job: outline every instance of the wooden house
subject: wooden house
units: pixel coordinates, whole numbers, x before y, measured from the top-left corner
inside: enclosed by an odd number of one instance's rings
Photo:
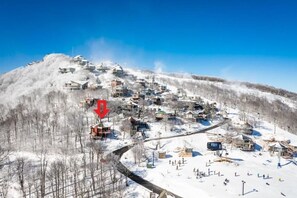
[[[158,154],[159,159],[166,159],[166,151],[162,150],[160,150],[159,149]]]
[[[88,88],[88,81],[70,81],[66,83],[65,82],[64,88],[70,90],[83,90]]]
[[[251,138],[248,137],[248,136],[241,134],[240,135],[233,137],[232,138],[232,145],[242,150],[243,151],[254,151],[255,147],[255,145]]]
[[[269,144],[269,149],[268,149],[271,155],[277,153],[277,155],[286,159],[292,159],[296,153],[297,153],[295,148],[287,143],[288,142],[273,142]]]
[[[181,150],[179,154],[179,157],[193,157],[193,148],[187,147],[185,147],[182,149]]]
[[[189,111],[184,114],[185,116],[185,118],[190,119],[194,119],[195,117],[194,116],[195,114],[191,111]]]
[[[120,85],[121,86],[117,86],[113,89],[112,96],[115,97],[120,97],[127,96],[128,92],[128,90],[126,86]]]
[[[103,123],[101,123],[91,126],[91,131],[90,133],[92,138],[95,139],[106,138],[111,132],[111,128],[108,126],[104,126]]]

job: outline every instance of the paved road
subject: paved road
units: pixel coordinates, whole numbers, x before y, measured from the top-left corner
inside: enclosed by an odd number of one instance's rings
[[[137,175],[132,172],[121,163],[120,160],[121,156],[131,148],[133,147],[133,144],[131,144],[123,147],[112,152],[114,154],[118,156],[119,156],[117,163],[116,161],[117,170],[124,175],[128,177],[135,182],[152,191],[158,194],[159,194],[164,190],[166,190],[168,194],[173,196],[177,198],[181,198],[182,197],[175,194],[174,193],[160,187],[148,181]],[[220,122],[220,123],[205,129],[199,130],[190,134],[184,135],[184,134],[172,136],[157,138],[148,139],[143,142],[146,142],[153,141],[161,139],[169,139],[194,135],[200,133],[204,133],[208,131],[219,127],[229,122],[231,120],[225,117],[224,121]]]

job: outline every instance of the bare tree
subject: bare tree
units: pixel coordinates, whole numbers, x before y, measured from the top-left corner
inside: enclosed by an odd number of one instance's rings
[[[47,168],[48,164],[47,157],[44,151],[42,151],[39,157],[40,167],[39,173],[40,185],[40,194],[42,198],[45,197],[45,192],[46,176]]]
[[[124,132],[123,139],[125,139],[126,132],[127,133],[129,133],[130,134],[132,130],[132,125],[129,119],[126,119],[122,121],[120,129]]]
[[[4,147],[0,146],[0,171],[2,167],[4,162],[7,160],[10,153],[10,148],[8,147]]]
[[[22,192],[23,193],[23,197],[26,197],[25,186],[25,172],[24,174],[25,170],[26,162],[25,158],[21,157],[18,157],[16,160],[16,173],[18,177],[18,181]]]

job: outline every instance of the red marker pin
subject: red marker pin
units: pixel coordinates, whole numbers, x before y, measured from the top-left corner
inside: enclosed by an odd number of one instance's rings
[[[106,100],[98,100],[97,103],[97,109],[94,109],[94,112],[101,118],[99,119],[103,119],[109,111],[108,107],[107,109],[107,104]]]

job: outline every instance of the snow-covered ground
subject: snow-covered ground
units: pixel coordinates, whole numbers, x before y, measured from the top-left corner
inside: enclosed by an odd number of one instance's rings
[[[226,145],[228,157],[233,163],[223,162],[214,162],[218,157],[212,152],[207,150],[206,144],[209,140],[209,134],[205,133],[171,139],[145,143],[147,156],[151,158],[157,143],[161,144],[162,150],[167,152],[167,158],[155,161],[155,168],[151,169],[134,164],[133,154],[131,150],[124,154],[121,160],[127,167],[146,179],[185,198],[198,197],[237,197],[242,195],[242,181],[246,181],[244,193],[246,197],[295,197],[297,190],[293,185],[296,180],[297,166],[290,160],[281,159],[282,168],[276,167],[279,160],[277,156],[272,156],[267,152],[260,150],[253,152],[244,152]],[[31,95],[35,90],[40,90],[39,95],[45,95],[53,90],[71,93],[63,87],[67,81],[87,81],[94,84],[99,76],[103,88],[110,89],[110,81],[116,78],[110,70],[105,73],[100,73],[98,69],[91,72],[75,62],[71,57],[61,54],[52,54],[45,57],[43,61],[9,72],[0,76],[0,104],[9,105],[13,107],[22,96]],[[181,83],[185,81],[209,84],[213,83],[222,88],[235,90],[239,93],[252,93],[257,96],[266,97],[272,100],[280,100],[293,108],[297,108],[296,101],[251,89],[239,84],[234,85],[215,82],[196,81],[188,75],[181,77],[176,77],[164,74],[144,72],[140,70],[124,68],[126,72],[140,78],[146,79],[154,77],[159,78],[169,78]],[[171,131],[172,123],[158,122],[150,122],[150,130],[146,131],[149,138],[167,137],[193,131],[201,130],[217,123],[218,121],[200,124],[182,120],[183,124],[174,126],[181,130]],[[251,137],[258,145],[265,147],[263,139],[273,136],[277,139],[289,139],[292,145],[297,146],[297,136],[277,128],[274,135],[274,125],[261,121],[260,125],[254,128],[255,133]],[[129,135],[124,138],[120,130],[120,121],[113,127],[117,133],[117,138],[109,138],[104,141],[105,154],[132,143]],[[150,191],[131,181],[124,193],[124,197],[149,197]],[[171,163],[183,159],[177,155],[176,148],[185,146],[193,148],[194,156],[190,158],[185,158],[185,163],[176,169],[176,165]],[[38,155],[20,150],[12,153],[11,160],[21,155],[33,161],[38,161]],[[19,186],[12,184],[8,196],[15,197],[20,197]],[[234,122],[239,120],[238,110],[228,109],[229,116]],[[61,74],[58,68],[74,68],[75,72]],[[92,110],[86,113],[91,123],[96,123]],[[60,157],[57,153],[48,155],[49,162],[53,161]],[[159,108],[167,112],[173,111],[167,107],[151,105],[150,108]],[[210,132],[223,134],[227,131],[221,127]],[[176,93],[178,87],[166,85],[171,92]],[[207,175],[197,179],[197,169]],[[115,64],[111,62],[104,62],[107,67],[112,68]],[[77,98],[72,97],[69,102],[77,105]],[[133,79],[119,79],[133,83]],[[195,93],[187,92],[188,96],[195,96]],[[81,99],[85,97],[85,93],[77,96]],[[84,137],[88,137],[89,131],[85,131]],[[230,180],[224,185],[225,179]],[[268,176],[268,178],[263,179],[263,175]],[[106,117],[103,121],[107,123]],[[107,124],[112,125],[112,121]]]
[[[209,140],[207,134],[198,134],[191,136],[183,137],[167,140],[161,140],[161,145],[165,146],[161,149],[166,151],[167,159],[158,159],[155,163],[155,168],[150,169],[142,166],[135,165],[133,159],[133,154],[131,150],[124,154],[121,160],[130,169],[147,180],[183,197],[192,198],[201,197],[237,197],[242,195],[242,181],[246,182],[244,186],[244,197],[281,197],[285,195],[287,197],[294,197],[297,193],[295,186],[297,167],[292,160],[286,160],[282,158],[280,160],[282,167],[278,168],[279,159],[277,155],[271,156],[269,152],[260,151],[252,152],[245,152],[227,145],[228,158],[231,159],[232,163],[226,162],[215,162],[218,157],[214,155],[214,152],[207,150],[206,144]],[[176,164],[172,166],[173,161],[183,161],[176,152],[176,148],[185,146],[193,147],[193,157],[189,158],[185,158],[185,163],[180,166],[177,171]],[[274,135],[274,128],[271,124],[263,122],[259,128],[255,128],[257,141],[260,143],[261,137]],[[277,128],[277,136],[290,139],[293,144],[297,143],[297,136]],[[194,169],[205,173],[206,177],[198,178]],[[149,142],[144,146],[151,148],[153,143]],[[222,129],[214,129],[213,132],[224,130]],[[148,155],[152,155],[153,150],[150,150]],[[229,180],[226,185],[224,183],[225,179]],[[207,174],[210,170],[210,175]],[[220,172],[220,177],[217,173]]]

